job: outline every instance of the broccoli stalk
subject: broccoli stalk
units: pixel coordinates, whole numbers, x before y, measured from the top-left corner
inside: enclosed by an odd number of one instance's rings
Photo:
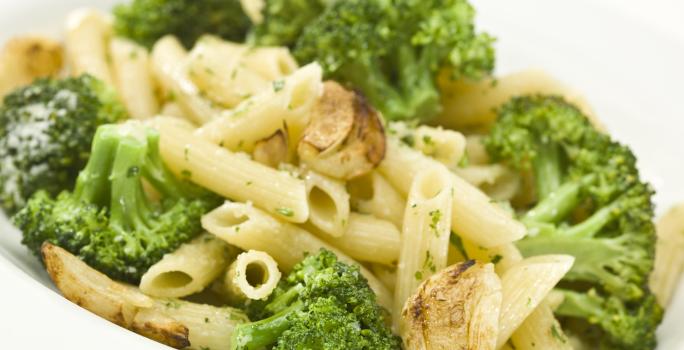
[[[334,254],[322,249],[318,254],[306,258],[298,264],[267,301],[254,303],[248,306],[252,319],[257,321],[237,326],[232,336],[231,349],[253,350],[266,348],[284,349],[400,349],[400,342],[385,325],[383,315],[367,282],[360,274],[359,269],[339,262]]]
[[[22,208],[30,197],[39,190],[43,190],[52,195],[56,195],[65,189],[72,188],[78,173],[87,162],[90,154],[90,146],[97,127],[103,124],[116,122],[127,117],[124,109],[113,90],[100,81],[88,75],[61,80],[51,79],[40,79],[25,87],[19,89],[6,96],[0,110],[0,189],[0,205],[11,214]]]
[[[192,47],[198,38],[205,34],[213,34],[232,41],[242,41],[245,37],[250,24],[249,20],[243,10],[239,0],[134,0],[128,4],[121,4],[116,6],[113,11],[115,16],[114,29],[117,34],[129,38],[150,49],[157,40],[166,35],[175,35],[187,48]]]
[[[524,171],[531,170],[536,184],[537,204],[522,214],[521,219],[529,228],[529,236],[516,244],[525,256],[548,254],[569,254],[576,258],[574,265],[565,278],[561,288],[569,297],[559,310],[560,315],[581,319],[601,329],[605,335],[601,341],[607,348],[634,349],[651,348],[655,346],[654,332],[662,313],[659,306],[651,302],[652,295],[647,286],[654,259],[655,230],[653,222],[652,188],[640,180],[635,158],[631,151],[595,129],[578,109],[557,97],[547,96],[527,96],[515,98],[500,108],[498,120],[484,142],[492,158]],[[610,326],[611,322],[619,322],[622,328]],[[617,319],[609,320],[608,314]],[[652,305],[645,308],[639,305]]]
[[[27,206],[13,217],[13,221],[23,231],[23,243],[39,256],[40,246],[46,241],[63,247],[78,256],[90,265],[116,279],[136,283],[146,270],[165,255],[201,232],[200,217],[214,204],[214,200],[189,184],[175,178],[164,165],[158,149],[159,133],[138,123],[130,122],[122,125],[104,125],[99,128],[93,142],[91,159],[79,175],[73,192],[63,192],[55,200],[45,192],[38,192],[29,202]],[[151,192],[156,192],[162,196],[161,200],[153,200]]]
[[[274,0],[266,2],[266,20],[253,34],[255,42],[276,45],[289,45],[293,47],[293,53],[300,63],[316,61],[323,66],[326,76],[355,87],[362,91],[377,108],[388,118],[393,120],[410,119],[427,120],[441,112],[440,95],[437,82],[439,74],[445,72],[453,79],[465,78],[476,79],[489,75],[494,65],[493,39],[486,34],[476,34],[473,23],[474,9],[464,0],[439,1],[435,0],[416,1],[408,0],[359,0],[329,1],[325,4],[314,1],[322,12],[314,16],[311,12],[294,13],[285,10],[289,4],[300,4],[301,0]],[[283,35],[284,28],[288,28],[288,35]]]

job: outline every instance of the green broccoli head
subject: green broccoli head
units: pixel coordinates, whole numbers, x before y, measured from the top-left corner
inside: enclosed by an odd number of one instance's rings
[[[426,120],[436,115],[441,109],[437,78],[444,69],[455,79],[460,78],[478,79],[490,74],[494,65],[493,39],[485,34],[476,34],[473,23],[474,9],[464,0],[439,1],[435,0],[418,1],[410,0],[350,0],[334,2],[306,26],[294,44],[293,54],[301,62],[318,61],[323,67],[327,77],[349,84],[361,90],[386,117],[393,120],[416,119]]]
[[[333,0],[269,0],[265,2],[265,8],[261,11],[263,18],[262,22],[254,25],[249,35],[249,41],[259,45],[292,46],[306,26],[318,16]]]
[[[260,320],[252,323],[238,326],[233,334],[232,349],[260,349],[271,345],[276,349],[306,349],[310,348],[331,349],[400,349],[400,342],[386,326],[382,309],[377,305],[375,296],[357,267],[339,262],[334,254],[326,250],[321,250],[318,254],[307,257],[294,268],[287,278],[282,281],[268,300],[251,309],[251,318]]]
[[[652,339],[659,319],[660,307],[656,305],[646,308],[640,307],[653,299],[648,287],[648,277],[653,267],[655,239],[654,212],[651,187],[640,180],[635,157],[628,148],[614,141],[607,135],[596,130],[578,108],[566,102],[561,97],[537,95],[514,98],[500,108],[498,120],[484,142],[492,158],[524,171],[531,171],[536,183],[537,203],[523,214],[521,219],[529,228],[529,236],[516,244],[525,256],[549,254],[570,254],[576,258],[574,265],[563,281],[563,286],[574,292],[573,296],[590,298],[594,306],[606,315],[611,315],[616,304],[622,313],[649,320],[644,322],[638,321],[641,331]],[[619,327],[609,327],[610,322],[597,322],[593,315],[583,314],[569,315],[564,316],[577,317],[601,329],[608,343],[618,344],[620,349],[641,349],[639,342],[620,333]]]
[[[174,35],[188,48],[192,47],[200,36],[207,34],[213,34],[228,40],[240,41],[244,39],[250,24],[249,20],[243,11],[239,0],[134,0],[130,3],[118,5],[113,10],[115,18],[114,29],[117,34],[129,38],[146,47],[151,48],[158,39],[166,35]]]
[[[51,79],[41,79],[6,96],[0,110],[0,157],[2,164],[0,168],[0,205],[10,213],[14,213],[26,204],[29,197],[39,190],[43,190],[54,196],[65,189],[72,187],[79,171],[87,162],[90,152],[90,145],[97,127],[103,124],[115,122],[126,118],[125,108],[119,103],[114,91],[104,83],[89,75],[61,80]]]
[[[201,232],[200,217],[217,203],[215,199],[187,182],[175,178],[164,166],[158,148],[159,134],[154,130],[133,122],[120,125],[105,125],[98,128],[92,147],[92,155],[86,166],[80,173],[73,191],[62,193],[55,198],[44,192],[39,192],[30,199],[27,206],[13,217],[13,221],[23,233],[23,243],[39,257],[41,244],[47,241],[64,248],[83,259],[86,263],[116,279],[136,283],[148,268],[162,258],[164,254],[172,251]],[[152,199],[150,190],[162,195],[160,200]]]

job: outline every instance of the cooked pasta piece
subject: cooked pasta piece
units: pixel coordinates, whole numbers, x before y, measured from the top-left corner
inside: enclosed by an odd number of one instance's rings
[[[215,118],[220,113],[209,101],[202,96],[200,91],[190,80],[187,73],[187,52],[177,38],[170,36],[164,36],[153,46],[151,58],[152,73],[166,94],[166,99],[171,100],[179,105],[184,112],[184,116],[195,123],[201,125]]]
[[[182,246],[174,252],[167,254],[158,262],[153,265],[143,276],[140,283],[140,288],[145,294],[156,297],[175,298],[184,297],[201,291],[219,276],[225,269],[230,259],[231,250],[226,243],[209,234],[203,234]]]
[[[157,114],[159,110],[159,104],[155,95],[155,89],[150,68],[150,60],[148,51],[143,47],[127,39],[116,37],[111,40],[109,47],[112,65],[112,70],[118,93],[132,118],[143,119],[150,118]]]
[[[318,252],[322,247],[335,253],[340,261],[350,264],[359,265],[355,261],[341,252],[300,227],[278,220],[265,212],[248,204],[227,202],[225,204],[204,216],[201,221],[204,229],[229,243],[245,250],[257,250],[266,252],[276,260],[283,271],[287,272],[291,270],[295,264],[302,260],[307,254]],[[377,296],[379,304],[389,309],[392,304],[392,297],[380,281],[362,266],[359,266],[362,273]]]
[[[87,73],[103,81],[112,86],[114,82],[108,60],[108,55],[109,41],[112,34],[112,20],[108,15],[96,10],[88,9],[79,9],[69,14],[66,26],[66,44],[67,60],[72,75],[79,75]]]
[[[374,263],[370,265],[372,273],[377,277],[386,288],[389,292],[394,293],[395,284],[396,280],[396,268],[381,264]]]
[[[680,204],[672,208],[657,221],[656,228],[658,239],[656,245],[656,251],[654,267],[650,280],[650,287],[660,304],[665,307],[668,306],[682,274],[684,267],[684,204]]]
[[[466,140],[464,135],[459,132],[444,129],[440,127],[421,126],[417,128],[413,134],[413,147],[426,155],[438,160],[450,169],[456,168],[464,156],[466,147]]]
[[[188,74],[192,81],[212,100],[228,108],[233,108],[244,100],[265,90],[272,88],[274,80],[280,79],[294,72],[298,66],[286,48],[255,47],[226,41],[214,36],[206,35],[199,39],[188,58]]]
[[[62,248],[47,243],[41,248],[47,271],[57,287],[67,299],[103,318],[151,339],[175,348],[190,348],[197,349],[208,348],[229,350],[232,330],[237,324],[249,322],[246,316],[239,310],[227,307],[222,308],[206,305],[201,305],[175,299],[154,299],[140,292],[137,288],[114,281],[86,264]]]
[[[2,99],[6,94],[15,89],[28,84],[40,77],[54,77],[60,72],[63,66],[63,49],[61,43],[54,39],[47,37],[32,35],[25,35],[11,38],[3,47],[0,53],[0,99]]]
[[[377,263],[389,266],[396,265],[399,257],[399,252],[401,244],[401,236],[399,231],[395,225],[390,222],[377,218],[371,215],[351,213],[349,217],[345,233],[339,237],[333,237],[325,233],[314,227],[310,231],[317,234],[317,236],[351,257],[360,261]]]
[[[157,118],[151,124],[160,131],[160,150],[163,158],[171,170],[181,176],[227,198],[244,202],[249,201],[284,220],[299,223],[305,222],[309,216],[309,207],[307,201],[306,187],[304,181],[296,178],[285,172],[271,168],[234,153],[204,140],[177,124],[172,118]]]
[[[375,171],[367,175],[352,180],[347,183],[347,189],[350,194],[351,206],[360,213],[370,214],[378,218],[392,222],[397,228],[402,226],[405,207],[405,198],[378,172]]]
[[[159,113],[160,116],[170,117],[187,120],[185,116],[185,113],[179,105],[178,103],[174,102],[166,102],[162,107],[160,112]]]
[[[419,284],[432,275],[446,267],[448,255],[451,221],[453,186],[448,170],[440,163],[419,172],[414,179],[408,196],[402,231],[402,236],[394,298],[393,318],[395,327],[399,326],[402,311],[405,302],[415,291]]]
[[[561,255],[546,255],[528,258],[514,265],[501,275],[503,297],[499,323],[499,330],[497,344],[501,346],[506,343],[513,333],[537,307],[544,299],[551,290],[571,268],[574,261],[573,256]]]
[[[494,247],[518,240],[526,235],[526,227],[512,218],[510,214],[493,203],[484,193],[455,174],[450,174],[454,191],[451,219],[452,230],[459,233],[464,238],[485,247]],[[410,188],[412,180],[420,170],[429,168],[439,163],[404,145],[398,140],[394,138],[388,138],[387,149],[385,160],[380,164],[379,170],[398,190],[406,194]]]
[[[190,344],[190,348],[200,350],[206,349],[219,350],[231,350],[231,338],[233,331],[237,325],[249,322],[249,320],[243,312],[237,309],[229,307],[218,307],[210,305],[200,304],[174,299],[169,300],[157,299],[154,306],[155,310],[169,316],[172,319],[180,323],[188,329],[188,339]]]
[[[257,142],[271,135],[278,130],[286,126],[288,131],[289,139],[288,144],[294,147],[298,143],[303,131],[310,119],[310,112],[321,94],[323,88],[321,68],[316,62],[303,67],[281,80],[274,81],[268,89],[240,103],[235,109],[224,112],[222,116],[206,124],[196,131],[199,136],[234,151],[242,151],[251,152]]]
[[[224,276],[223,285],[227,293],[227,297],[235,302],[245,301],[245,299],[258,300],[267,298],[277,286],[281,276],[277,263],[271,256],[262,251],[250,250],[239,255],[229,268]]]
[[[310,223],[322,232],[333,237],[340,237],[344,235],[350,223],[350,199],[343,182],[319,174],[313,171],[308,171],[304,177],[306,185],[309,208],[310,212],[309,219]]]
[[[490,158],[485,146],[483,142],[485,136],[476,134],[472,134],[467,136],[466,137],[466,142],[465,159],[462,163],[473,165],[481,165],[490,164]]]
[[[481,129],[490,126],[496,119],[495,109],[514,96],[540,93],[558,95],[562,96],[571,103],[578,105],[585,115],[589,116],[597,127],[603,128],[594,115],[592,109],[582,96],[555,79],[545,72],[540,70],[531,69],[510,74],[496,79],[496,83],[491,79],[486,79],[476,82],[465,80],[455,80],[444,77],[440,81],[442,92],[442,99],[443,111],[434,123],[445,127],[460,130],[470,128]]]

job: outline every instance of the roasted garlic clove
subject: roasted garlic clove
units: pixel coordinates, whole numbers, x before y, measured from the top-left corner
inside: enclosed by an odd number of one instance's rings
[[[285,124],[284,128],[277,131],[270,136],[256,143],[253,152],[253,156],[254,160],[270,167],[277,168],[279,164],[286,162],[288,158],[288,131]]]
[[[298,146],[298,152],[301,162],[317,172],[336,178],[347,180],[367,174],[381,162],[385,154],[385,135],[383,126],[378,112],[374,110],[360,94],[347,90],[337,83],[332,81],[327,81],[324,85],[324,91],[323,95],[313,110],[312,120],[307,127]]]
[[[492,264],[484,264],[470,260],[446,268],[422,283],[415,294],[405,303],[402,313],[401,333],[407,350],[496,350],[499,314],[502,300],[501,283]]]

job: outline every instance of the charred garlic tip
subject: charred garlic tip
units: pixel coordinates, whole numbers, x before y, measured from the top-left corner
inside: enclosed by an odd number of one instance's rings
[[[385,154],[385,134],[379,113],[372,108],[360,94],[347,90],[337,83],[332,81],[327,81],[324,85],[324,93],[312,112],[312,120],[306,129],[298,147],[298,152],[301,162],[320,173],[336,178],[347,180],[367,174],[381,162]]]
[[[428,350],[445,349],[463,349],[494,350],[496,346],[496,335],[498,331],[498,320],[502,298],[501,283],[495,272],[492,264],[484,264],[470,260],[446,268],[422,283],[415,294],[405,303],[402,313],[401,333],[407,350],[422,349]]]

